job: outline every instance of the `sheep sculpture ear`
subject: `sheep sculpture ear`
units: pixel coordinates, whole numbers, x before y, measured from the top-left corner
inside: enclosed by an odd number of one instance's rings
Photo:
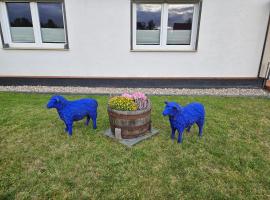
[[[175,104],[173,108],[178,111],[181,111],[181,106],[176,104],[176,106]]]
[[[168,102],[167,101],[164,102],[167,106]]]
[[[56,98],[56,102],[59,103],[60,101],[60,100],[57,96]]]

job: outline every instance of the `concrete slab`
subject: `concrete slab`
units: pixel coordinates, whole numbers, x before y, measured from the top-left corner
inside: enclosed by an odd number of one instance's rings
[[[149,132],[142,136],[132,139],[116,139],[116,137],[112,134],[111,129],[107,129],[104,134],[105,135],[108,137],[109,137],[130,148],[135,145],[142,141],[150,138],[155,135],[159,133],[160,132],[156,129],[152,128],[151,132]]]

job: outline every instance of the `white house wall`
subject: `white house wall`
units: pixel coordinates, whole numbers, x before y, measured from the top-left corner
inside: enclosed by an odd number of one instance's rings
[[[0,76],[62,76],[85,77],[226,77],[257,77],[265,36],[269,14],[270,0],[203,0],[198,47],[198,52],[130,52],[131,37],[130,8],[130,0],[65,0],[69,42],[70,49],[66,51],[46,50],[10,50],[0,49]]]

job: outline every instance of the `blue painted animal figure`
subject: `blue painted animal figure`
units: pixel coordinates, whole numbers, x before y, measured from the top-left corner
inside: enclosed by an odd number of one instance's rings
[[[60,96],[52,96],[47,105],[48,110],[49,109],[54,108],[56,109],[58,113],[60,118],[64,121],[66,127],[65,130],[69,135],[70,136],[72,135],[73,123],[74,121],[78,121],[81,120],[86,117],[86,123],[84,124],[88,125],[91,118],[93,123],[93,128],[96,129],[97,127],[96,121],[97,117],[97,110],[98,104],[96,100],[94,99],[90,99],[90,98],[71,101],[66,100],[64,97]]]
[[[204,106],[200,103],[196,103],[196,102],[186,105],[188,106],[183,107],[178,104],[179,103],[173,102],[165,102],[166,106],[163,112],[163,116],[169,116],[170,125],[171,127],[171,137],[173,141],[175,139],[175,135],[176,129],[179,133],[178,138],[178,143],[182,143],[182,136],[185,129],[189,132],[193,124],[197,124],[199,128],[199,136],[202,137],[204,124],[205,122],[205,111]]]

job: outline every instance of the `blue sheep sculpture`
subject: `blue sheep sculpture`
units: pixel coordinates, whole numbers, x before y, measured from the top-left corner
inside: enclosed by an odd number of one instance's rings
[[[175,102],[165,102],[166,106],[163,112],[163,116],[169,116],[169,118],[171,129],[171,137],[173,141],[175,138],[175,131],[177,130],[179,134],[178,137],[178,143],[182,143],[182,136],[185,129],[189,132],[193,124],[197,124],[199,128],[199,136],[202,137],[204,124],[205,120],[205,110],[203,105],[199,103],[191,103],[184,107],[182,107],[178,104]]]
[[[88,98],[89,99],[82,99],[73,101],[69,101],[64,98],[65,97],[59,96],[52,96],[47,105],[47,109],[56,108],[60,118],[63,120],[66,126],[65,131],[68,132],[69,136],[72,136],[73,122],[81,120],[86,117],[86,123],[84,124],[88,125],[90,120],[91,118],[93,123],[93,128],[96,129],[97,127],[96,123],[97,115],[97,110],[98,104],[96,100]]]

